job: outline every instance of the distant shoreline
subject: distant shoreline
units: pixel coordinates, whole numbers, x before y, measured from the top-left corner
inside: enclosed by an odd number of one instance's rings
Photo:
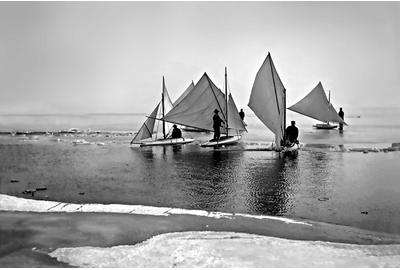
[[[149,112],[109,112],[105,113],[85,112],[80,113],[0,113],[0,117],[9,116],[15,117],[26,116],[72,116],[80,117],[85,116],[131,116],[145,116],[149,114]],[[400,106],[389,106],[385,107],[379,106],[364,106],[360,107],[343,107],[345,112],[349,118],[352,116],[357,115],[355,116],[361,115],[356,111],[363,110],[381,110],[379,111],[388,110],[400,110]],[[246,117],[254,117],[255,115],[250,109],[245,107]],[[294,112],[289,111],[290,114]]]

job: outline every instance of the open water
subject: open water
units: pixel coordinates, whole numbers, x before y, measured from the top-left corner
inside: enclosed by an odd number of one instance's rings
[[[45,187],[46,191],[36,191],[33,198],[76,203],[108,203],[135,204],[215,211],[297,217],[384,232],[400,234],[400,183],[398,177],[400,173],[400,151],[378,151],[400,141],[400,108],[383,108],[348,109],[344,108],[348,125],[342,133],[337,130],[318,130],[311,128],[317,121],[288,112],[288,122],[295,119],[300,130],[299,138],[304,147],[296,157],[281,157],[278,153],[265,151],[241,151],[263,149],[272,142],[274,136],[253,116],[247,115],[248,132],[238,146],[218,150],[201,148],[198,144],[210,138],[213,134],[199,133],[184,133],[184,136],[197,138],[196,143],[175,147],[130,148],[129,143],[133,134],[145,119],[144,114],[82,115],[0,115],[0,150],[0,193],[32,199],[32,194],[23,194],[25,190]],[[50,133],[75,127],[85,132],[79,134]],[[48,131],[50,134],[34,135],[19,135],[21,131]],[[79,139],[93,143],[85,145],[73,145],[73,141]]]

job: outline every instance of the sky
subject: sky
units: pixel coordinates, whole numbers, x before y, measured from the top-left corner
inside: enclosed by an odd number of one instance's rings
[[[326,91],[331,91],[331,101],[336,108],[363,107],[398,107],[400,99],[400,2],[234,2],[0,2],[0,114],[93,113],[150,113],[160,100],[163,75],[172,100],[176,100],[192,81],[197,82],[205,71],[218,87],[223,88],[224,68],[228,68],[228,85],[238,107],[250,111],[247,105],[255,76],[269,51],[287,92],[287,106],[292,105],[303,97],[321,81]]]

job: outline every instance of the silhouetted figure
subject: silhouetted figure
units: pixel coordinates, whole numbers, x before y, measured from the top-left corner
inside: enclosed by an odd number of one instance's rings
[[[173,130],[171,136],[171,138],[181,138],[182,136],[181,130],[178,127],[177,129],[177,125],[173,125]]]
[[[243,122],[244,120],[245,114],[242,108],[239,113],[239,114],[241,118]]]
[[[344,120],[344,113],[342,109],[342,108],[341,106],[338,114],[341,119]],[[343,123],[339,123],[339,130],[343,130]]]
[[[289,140],[289,143],[298,143],[298,140],[297,140],[299,132],[297,127],[295,125],[295,121],[291,121],[291,126],[288,126],[286,130],[286,137],[288,142]]]
[[[224,121],[220,118],[218,114],[219,110],[215,109],[214,111],[213,122],[214,136],[214,140],[219,140],[220,136],[220,128],[222,123],[224,123]]]

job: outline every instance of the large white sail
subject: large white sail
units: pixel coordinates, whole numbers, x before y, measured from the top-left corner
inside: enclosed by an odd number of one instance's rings
[[[173,123],[213,131],[213,120],[214,110],[218,108],[221,119],[226,122],[225,110],[226,104],[225,96],[222,92],[211,80],[205,72],[199,81],[189,93],[178,103],[174,107],[170,112],[165,115],[164,120]],[[241,130],[245,130],[244,126],[238,129]],[[232,125],[236,125],[234,121]]]
[[[173,107],[174,106],[180,102],[184,97],[186,97],[189,92],[194,88],[194,85],[193,80],[191,83],[178,99],[173,103]]]
[[[275,142],[277,149],[281,149],[281,143],[284,139],[285,121],[285,88],[276,70],[270,54],[268,53],[267,57],[257,73],[253,86],[248,106],[250,107],[255,114],[275,135]]]
[[[156,119],[155,119],[159,110],[159,107],[160,103],[159,103],[147,119],[141,127],[131,142],[131,143],[151,138],[153,133]]]
[[[337,112],[330,102],[328,100],[321,82],[319,82],[315,88],[301,100],[292,106],[288,108],[288,109],[293,111],[315,119],[324,122],[334,122],[346,124],[343,120],[339,117]]]

